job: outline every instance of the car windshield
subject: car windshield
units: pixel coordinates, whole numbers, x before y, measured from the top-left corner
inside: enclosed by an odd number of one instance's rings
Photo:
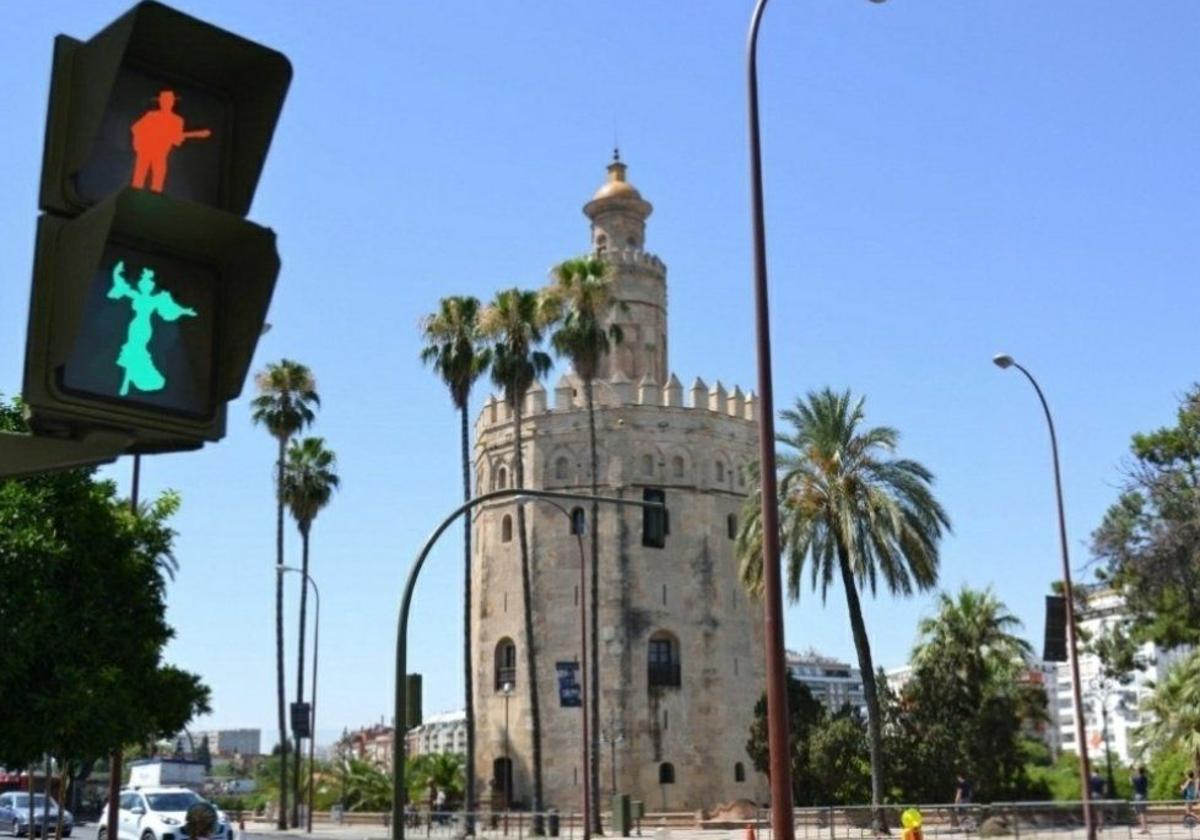
[[[16,808],[29,808],[29,794],[13,794],[13,806]],[[45,806],[45,796],[41,793],[34,795],[34,808],[42,808]],[[52,798],[49,805],[52,809],[57,807],[57,803]]]
[[[189,791],[166,793],[147,793],[146,797],[150,809],[157,811],[176,812],[185,811],[193,805],[203,801],[198,795]]]

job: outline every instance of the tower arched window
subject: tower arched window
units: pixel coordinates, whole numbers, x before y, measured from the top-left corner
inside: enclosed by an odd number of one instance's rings
[[[735,782],[744,782],[746,778],[745,773],[745,768],[743,762],[736,762],[734,768],[734,774]]]
[[[512,541],[513,531],[513,524],[511,515],[505,513],[501,523],[501,541],[507,543]]]
[[[653,477],[654,473],[654,457],[650,454],[644,454],[641,458],[641,474],[646,477]]]
[[[557,480],[565,480],[568,478],[569,470],[569,460],[564,456],[560,456],[555,460],[554,471],[554,475]]]
[[[495,651],[494,673],[495,677],[494,686],[497,692],[511,692],[516,685],[517,669],[517,662],[516,647],[511,638],[505,637],[497,643]]]
[[[683,457],[676,455],[672,461],[672,473],[674,478],[681,479],[685,477],[685,462]]]
[[[586,533],[586,515],[582,507],[575,507],[570,512],[571,527],[570,531],[572,535],[581,535]]]
[[[662,762],[659,767],[659,785],[675,784],[675,770],[672,763],[668,762]]]
[[[601,233],[596,238],[596,249],[598,253],[604,253],[607,248],[608,240],[606,234]]]
[[[496,489],[501,490],[507,488],[507,470],[505,466],[500,466],[496,475]]]
[[[738,487],[745,487],[746,483],[746,470],[744,465],[739,465],[737,472],[738,474]]]
[[[726,479],[726,470],[724,462],[718,459],[715,463],[715,477],[717,483],[724,483]]]
[[[738,523],[737,515],[732,513],[727,515],[727,535],[729,539],[737,539]]]
[[[681,682],[680,646],[677,639],[669,632],[661,630],[651,635],[647,648],[648,684],[652,687],[679,687]]]

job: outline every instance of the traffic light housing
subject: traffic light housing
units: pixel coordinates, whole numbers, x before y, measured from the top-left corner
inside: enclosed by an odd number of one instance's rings
[[[223,437],[227,401],[240,395],[280,266],[273,232],[220,211],[127,187],[73,220],[46,214],[39,221],[27,343],[24,394],[35,433],[78,438],[95,429],[125,430],[134,438],[133,453],[185,448]]]
[[[291,77],[291,66],[285,55],[155,2],[142,2],[85,43],[63,35],[56,37],[39,204],[46,211],[73,216],[134,181],[140,157],[149,164],[165,146],[164,169],[169,168],[160,191],[171,197],[195,201],[240,216],[247,215]],[[162,112],[160,97],[165,91],[174,95],[165,120],[152,118],[146,128],[167,128],[176,116],[185,135],[209,135],[145,139],[144,154],[138,155],[136,127],[145,114]]]
[[[39,199],[40,209],[27,339],[23,394],[36,442],[0,441],[12,463],[52,467],[107,460],[122,452],[148,453],[198,448],[225,435],[226,402],[240,395],[280,269],[273,231],[246,220],[291,77],[291,64],[283,54],[156,2],[141,2],[86,42],[60,35],[55,42]],[[79,442],[79,453],[70,453],[69,441]]]

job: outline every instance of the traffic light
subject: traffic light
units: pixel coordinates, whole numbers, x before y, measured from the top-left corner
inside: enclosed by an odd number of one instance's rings
[[[272,231],[196,203],[176,201],[149,191],[125,188],[73,220],[47,214],[40,217],[27,342],[24,399],[32,410],[31,424],[36,433],[79,438],[96,429],[130,430],[135,442],[131,452],[164,451],[221,439],[225,430],[226,401],[236,398],[245,380],[279,268]]]
[[[273,232],[246,219],[292,74],[285,55],[155,2],[142,2],[84,43],[60,34],[55,43],[40,192],[40,208],[28,331],[23,395],[34,434],[66,440],[127,440],[122,451],[145,453],[194,448],[224,436],[226,404],[242,390],[280,268]]]

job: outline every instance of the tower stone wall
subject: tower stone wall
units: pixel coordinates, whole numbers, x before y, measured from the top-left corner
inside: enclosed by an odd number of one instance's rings
[[[613,365],[595,385],[600,493],[641,501],[647,490],[663,492],[669,513],[669,533],[662,548],[644,545],[642,509],[601,506],[599,521],[600,718],[604,735],[622,734],[614,750],[602,742],[601,802],[607,804],[615,763],[617,789],[644,801],[649,810],[691,810],[743,798],[762,802],[766,795],[765,779],[753,770],[745,749],[754,706],[764,688],[762,605],[745,595],[738,577],[733,538],[748,488],[748,467],[757,454],[757,406],[753,396],[695,379],[688,388],[666,370],[665,266],[643,250],[634,248],[596,250],[613,266],[621,299],[659,295],[635,317],[627,312],[616,317],[637,320],[661,305],[661,334],[652,319],[638,321],[654,339],[636,346],[633,357],[645,366],[636,380],[623,365]],[[531,723],[516,503],[505,502],[478,510],[473,519],[473,636],[477,746],[475,771],[483,790],[503,786],[503,761],[512,762],[512,801],[528,805],[532,794]],[[556,663],[581,662],[581,555],[567,515],[546,503],[526,502],[546,807],[578,810],[585,781],[581,708],[561,705]],[[568,373],[554,385],[552,396],[539,384],[525,398],[522,442],[527,487],[589,492],[591,480],[584,384]],[[511,407],[493,396],[484,406],[476,424],[475,478],[479,492],[513,486],[514,430]],[[631,201],[624,191],[617,197],[598,195],[587,207],[594,220],[606,219],[605,200]],[[582,545],[590,559],[590,539]]]

